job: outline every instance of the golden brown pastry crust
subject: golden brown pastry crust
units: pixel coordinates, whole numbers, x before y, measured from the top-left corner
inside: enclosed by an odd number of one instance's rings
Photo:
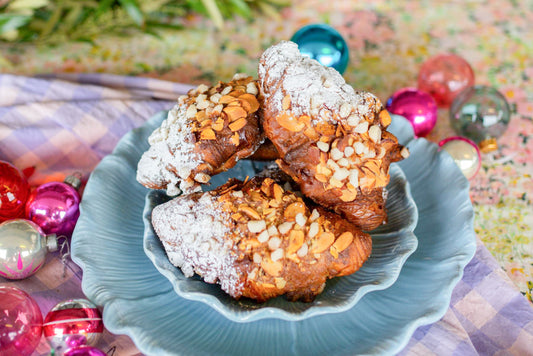
[[[297,195],[284,189],[272,179],[256,177],[245,183],[233,180],[211,192],[197,193],[179,197],[154,209],[152,217],[154,229],[163,243],[171,261],[183,270],[186,275],[192,275],[193,270],[210,283],[218,282],[233,298],[248,297],[261,302],[280,295],[286,295],[289,300],[311,301],[322,291],[328,278],[351,274],[361,267],[370,255],[372,242],[370,236],[339,216],[318,206],[309,206]],[[202,250],[201,245],[210,248]]]
[[[321,66],[318,62],[302,56],[293,42],[282,42],[266,50],[260,60],[259,79],[264,101],[263,128],[266,136],[272,141],[281,157],[277,161],[281,169],[291,176],[299,185],[302,193],[324,207],[334,210],[365,230],[370,230],[382,224],[386,217],[383,189],[389,182],[389,167],[391,162],[400,160],[408,154],[407,150],[399,145],[396,138],[385,130],[391,122],[390,116],[376,97],[368,92],[355,92],[334,69]]]
[[[179,98],[178,103],[169,113],[168,118],[152,134],[149,139],[150,147],[143,155],[138,165],[137,180],[148,188],[157,189],[166,189],[169,195],[175,195],[181,192],[189,193],[200,190],[200,185],[208,183],[211,177],[234,166],[238,160],[250,156],[264,140],[259,119],[261,112],[258,98],[259,94],[257,82],[251,77],[243,75],[237,75],[228,83],[219,82],[216,86],[210,87],[202,85]]]

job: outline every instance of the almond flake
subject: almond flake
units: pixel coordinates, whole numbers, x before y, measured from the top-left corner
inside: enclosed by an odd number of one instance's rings
[[[301,227],[304,227],[306,223],[307,219],[306,218],[302,213],[298,213],[295,218],[295,222]]]
[[[238,131],[246,126],[247,122],[246,118],[241,118],[229,124],[229,127],[232,132]]]
[[[264,230],[257,236],[257,240],[262,243],[264,243],[268,241],[270,236],[268,230]]]
[[[266,229],[266,224],[264,220],[252,220],[247,223],[248,230],[253,233],[257,233],[261,232]]]
[[[209,88],[208,86],[204,84],[200,84],[197,88],[198,89],[196,89],[198,93],[205,93]]]
[[[280,248],[277,249],[271,253],[271,256],[270,256],[272,260],[273,261],[275,262],[283,258],[284,252],[284,250]]]
[[[329,150],[329,144],[321,141],[318,141],[316,144],[319,149],[323,152],[328,152]]]
[[[330,154],[331,158],[335,161],[337,161],[343,157],[344,155],[339,149],[335,148],[333,148],[332,150],[331,148]]]
[[[185,115],[187,119],[190,119],[195,117],[197,112],[197,109],[195,105],[193,104],[187,108]]]
[[[277,237],[271,237],[268,241],[268,246],[270,250],[275,250],[279,248],[281,244],[281,239]]]
[[[223,96],[219,93],[217,93],[213,94],[210,98],[210,101],[216,104],[218,104],[220,99]]]
[[[222,96],[226,95],[232,91],[233,89],[234,88],[230,85],[226,86],[220,93]]]
[[[356,115],[350,115],[347,120],[347,124],[352,127],[354,127],[358,125],[360,121],[360,118]]]
[[[200,137],[201,140],[215,140],[216,138],[214,131],[210,128],[206,128],[208,129],[205,129],[201,132]]]
[[[307,255],[308,251],[308,245],[304,243],[297,252],[297,255],[300,257],[305,257]]]
[[[346,102],[344,102],[340,107],[339,112],[339,116],[344,119],[348,117],[353,109],[353,107],[350,103]]]
[[[352,156],[355,152],[354,148],[349,146],[347,146],[344,150],[344,156],[347,157],[348,157]]]
[[[251,82],[247,84],[246,88],[246,92],[255,96],[256,95],[258,94],[258,90],[256,85],[255,82]]]
[[[205,183],[209,182],[210,178],[211,178],[208,174],[202,173],[200,172],[195,175],[194,180],[200,183]]]
[[[335,173],[333,175],[334,178],[340,181],[344,180],[345,179],[350,175],[350,171],[348,169],[344,168],[340,168],[339,170],[335,171]]]
[[[379,143],[381,140],[381,135],[382,133],[380,128],[378,125],[374,125],[369,128],[368,132],[370,139],[376,143]]]
[[[312,222],[309,228],[308,235],[311,239],[312,238],[318,233],[319,229],[319,224],[316,222]]]
[[[259,264],[262,262],[262,258],[261,254],[260,254],[256,252],[253,255],[253,262]]]
[[[368,130],[369,123],[366,121],[364,121],[360,123],[354,128],[354,132],[361,134],[366,133]]]
[[[294,222],[284,222],[284,223],[279,224],[277,228],[280,234],[285,234],[291,230],[291,229],[294,224]]]
[[[361,142],[355,142],[353,146],[357,155],[359,155],[363,154],[365,149],[365,145]]]
[[[350,171],[349,180],[350,184],[352,184],[356,189],[359,185],[358,177],[359,175],[359,171],[356,169],[354,169]]]
[[[339,159],[337,162],[340,167],[347,167],[351,164],[350,163],[347,159],[343,157],[344,158]]]
[[[279,234],[277,227],[274,225],[270,225],[267,230],[270,236],[274,236]]]
[[[408,149],[406,148],[408,147],[403,147],[400,152],[401,156],[405,159],[409,157],[410,155],[410,153]]]
[[[313,209],[313,210],[309,218],[309,221],[314,221],[320,217],[320,215],[317,209]]]
[[[282,110],[286,110],[285,111],[289,109],[291,104],[291,99],[290,95],[287,94],[282,100]]]

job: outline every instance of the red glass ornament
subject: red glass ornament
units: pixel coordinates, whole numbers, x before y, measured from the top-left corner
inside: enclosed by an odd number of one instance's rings
[[[467,61],[461,57],[453,54],[441,54],[429,58],[421,67],[418,77],[418,88],[430,94],[435,100],[440,107],[449,107],[456,96],[464,89],[474,85],[475,79],[473,70]]]
[[[24,356],[31,355],[39,343],[42,333],[42,315],[39,307],[35,301],[25,292],[17,288],[8,286],[0,286],[0,355],[15,355]]]
[[[387,109],[390,113],[403,116],[412,124],[416,137],[423,137],[427,135],[432,131],[436,124],[437,118],[437,106],[434,99],[427,93],[415,88],[402,88],[394,93],[387,101],[386,106]]]
[[[79,346],[69,349],[65,351],[64,356],[106,356],[108,355],[101,350],[91,346],[83,345],[85,346]]]
[[[26,202],[30,193],[30,188],[26,178],[18,168],[6,161],[0,161],[0,222],[7,220],[24,216],[24,210]]]

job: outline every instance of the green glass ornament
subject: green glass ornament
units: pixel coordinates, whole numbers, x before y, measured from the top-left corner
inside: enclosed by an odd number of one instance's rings
[[[510,121],[511,109],[505,97],[493,87],[480,85],[476,85],[463,90],[453,101],[450,111],[450,121],[453,128],[458,134],[471,139],[477,143],[482,152],[488,152],[497,149],[496,139],[502,135],[506,130]]]

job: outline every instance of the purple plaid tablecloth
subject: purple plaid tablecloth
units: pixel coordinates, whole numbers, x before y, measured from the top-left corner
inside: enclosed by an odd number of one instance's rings
[[[0,160],[6,160],[20,168],[35,167],[35,172],[30,179],[30,184],[39,185],[52,177],[56,180],[76,171],[87,176],[103,157],[112,151],[119,139],[130,130],[141,125],[156,112],[170,108],[177,96],[186,92],[191,86],[153,79],[94,74],[65,75],[50,77],[24,77],[2,74],[0,78]],[[418,328],[400,355],[533,355],[533,308],[508,278],[487,249],[478,241],[477,253],[465,269],[463,277],[454,290],[449,308],[443,318],[436,323]],[[65,273],[60,253],[50,253],[42,269],[27,279],[13,282],[0,277],[0,285],[16,286],[28,292],[38,303],[44,316],[60,301],[73,298],[85,298],[81,289],[82,270],[67,258]],[[139,351],[127,336],[110,334],[107,329],[97,347],[111,355],[139,355]],[[47,355],[51,350],[43,337],[35,355]]]

